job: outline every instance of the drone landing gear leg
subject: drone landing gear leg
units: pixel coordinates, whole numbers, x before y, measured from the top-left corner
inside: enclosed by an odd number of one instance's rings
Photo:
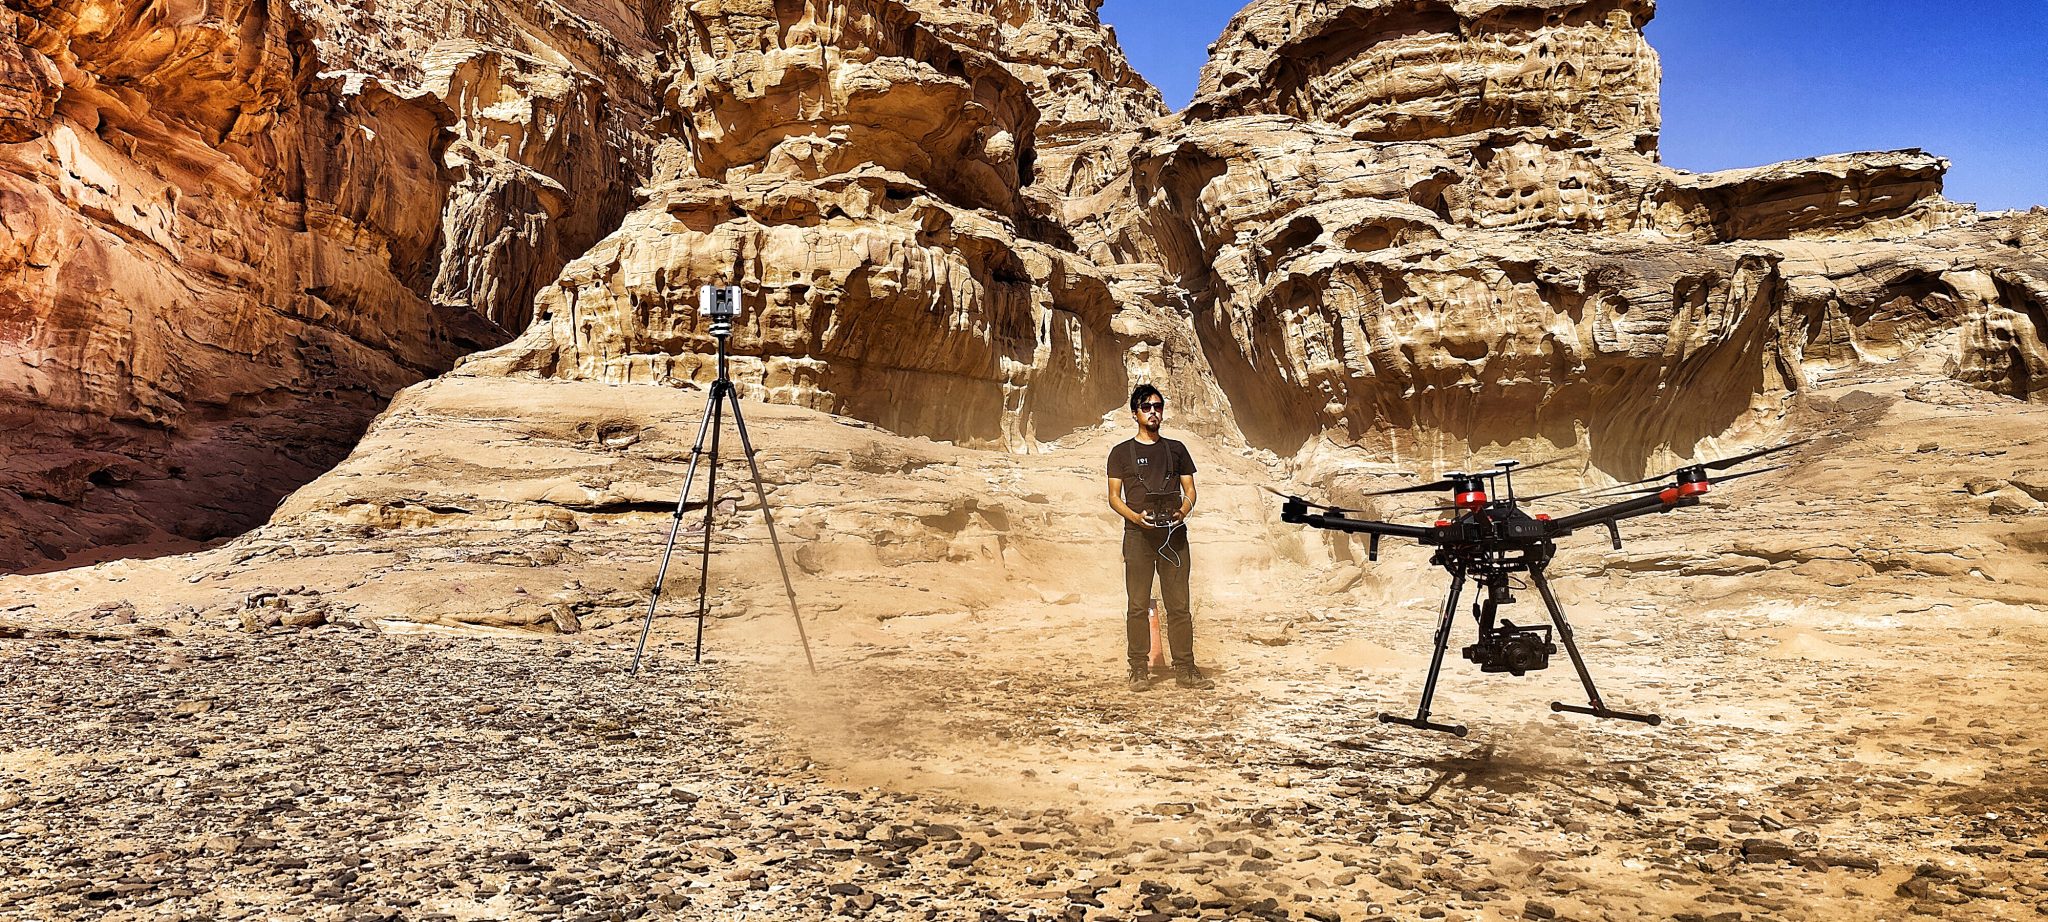
[[[1642,714],[1618,711],[1607,708],[1602,701],[1576,644],[1572,630],[1542,570],[1533,568],[1530,572],[1531,579],[1540,593],[1589,698],[1590,706],[1567,705],[1561,702],[1551,702],[1552,712],[1570,712],[1605,718],[1634,721],[1656,726],[1661,723],[1661,717],[1653,714]]]
[[[1468,730],[1462,725],[1433,723],[1429,719],[1430,707],[1457,610],[1457,604],[1465,579],[1463,572],[1454,572],[1451,586],[1440,615],[1431,665],[1417,713],[1414,718],[1403,718],[1384,712],[1379,715],[1379,722],[1404,725],[1419,729],[1450,733],[1463,738]]]

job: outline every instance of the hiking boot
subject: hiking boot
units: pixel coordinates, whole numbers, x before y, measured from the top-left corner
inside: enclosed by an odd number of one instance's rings
[[[1178,668],[1175,681],[1178,686],[1183,688],[1202,689],[1214,688],[1215,683],[1204,675],[1197,667],[1190,665]]]
[[[1128,682],[1130,690],[1134,692],[1142,692],[1150,690],[1154,684],[1155,680],[1145,668],[1134,668],[1129,673]]]

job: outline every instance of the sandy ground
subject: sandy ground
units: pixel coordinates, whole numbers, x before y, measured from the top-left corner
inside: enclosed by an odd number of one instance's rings
[[[1567,662],[1522,678],[1481,674],[1452,654],[1434,714],[1472,727],[1465,740],[1378,724],[1380,710],[1413,713],[1443,579],[1412,546],[1368,564],[1359,548],[1280,526],[1265,495],[1272,462],[1202,447],[1204,504],[1195,521],[1198,645],[1218,688],[1125,688],[1113,526],[1098,507],[1107,430],[1033,456],[990,456],[771,407],[756,414],[819,671],[807,671],[754,508],[732,495],[717,539],[706,665],[690,665],[695,562],[679,562],[645,674],[624,676],[666,514],[656,500],[695,432],[690,400],[650,408],[613,388],[519,418],[443,381],[393,409],[343,468],[291,499],[266,529],[203,552],[0,579],[0,919],[257,919],[1030,919],[1857,919],[2037,917],[2048,904],[2048,735],[2043,517],[2030,493],[2048,468],[2047,409],[1991,400],[1934,380],[1858,379],[1813,393],[1785,419],[1783,436],[1815,436],[1789,469],[1718,490],[1707,507],[1626,525],[1622,552],[1594,533],[1569,538],[1552,573],[1608,702],[1666,716],[1660,728],[1549,713],[1548,702],[1582,700]],[[576,434],[604,400],[617,423]],[[512,406],[529,395],[501,382],[487,394]]]
[[[1660,729],[1547,713],[1577,685],[1562,668],[1516,680],[1451,665],[1438,712],[1474,725],[1468,740],[1378,725],[1378,709],[1412,707],[1420,676],[1429,612],[1421,603],[1372,618],[1313,617],[1282,647],[1242,639],[1270,616],[1249,605],[1203,620],[1220,664],[1218,689],[1130,692],[1096,654],[1119,639],[1110,619],[1058,612],[903,626],[901,644],[820,642],[815,677],[767,619],[713,631],[711,663],[692,667],[687,642],[660,643],[639,680],[623,675],[632,638],[552,642],[382,636],[336,626],[260,637],[17,638],[3,643],[10,749],[0,757],[0,914],[10,918],[830,918],[1553,918],[2025,918],[2048,906],[2048,752],[2041,749],[2048,635],[2033,612],[1992,605],[1918,627],[1797,609],[1697,619],[1651,613],[1582,619],[1585,634],[1634,637],[1588,648],[1609,697],[1666,715]]]

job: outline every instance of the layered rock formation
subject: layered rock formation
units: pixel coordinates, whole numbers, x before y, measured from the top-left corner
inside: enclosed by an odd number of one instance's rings
[[[631,65],[651,51],[604,37],[603,29],[555,8],[553,42],[539,41],[514,8],[425,6],[374,15],[347,7],[296,10],[263,4],[126,8],[59,2],[0,7],[0,342],[0,518],[0,567],[14,568],[99,545],[232,534],[261,520],[278,498],[338,460],[395,391],[523,328],[534,291],[618,220],[647,145],[637,134]],[[624,11],[604,8],[591,15],[616,24]]]
[[[1596,480],[1774,433],[1802,388],[1937,349],[1955,378],[2013,398],[2048,393],[2046,214],[1985,216],[1939,197],[1944,161],[1919,151],[1842,155],[1697,176],[1657,160],[1657,59],[1642,37],[1648,0],[1259,0],[1231,22],[1189,110],[1169,117],[1084,0],[506,4],[419,2],[374,10],[308,1],[290,12],[257,7],[108,18],[81,6],[10,4],[0,70],[0,133],[5,139],[11,318],[9,514],[27,524],[0,547],[4,565],[168,531],[198,539],[236,529],[335,456],[393,389],[523,329],[517,340],[469,359],[467,376],[697,386],[712,377],[712,340],[694,310],[696,287],[716,281],[747,289],[733,367],[746,393],[970,446],[1030,452],[1112,415],[1134,380],[1162,381],[1176,399],[1176,423],[1223,442],[1296,458],[1303,476],[1463,461],[1492,449],[1581,453]]]
[[[1250,442],[1290,455],[1319,436],[1366,445],[1385,458],[1459,464],[1486,445],[1581,450],[1608,473],[1634,475],[1659,454],[1689,455],[1703,442],[1771,425],[1788,395],[1827,374],[1946,341],[1957,376],[2018,397],[2041,391],[2038,316],[2048,259],[2015,241],[2039,236],[2042,215],[1987,218],[1938,196],[1945,161],[1917,151],[1835,156],[1699,176],[1669,169],[1655,160],[1657,62],[1639,34],[1649,3],[1409,2],[1254,2],[1227,29],[1181,124],[1113,149],[1128,171],[1072,177],[1066,215],[1084,252],[1100,262],[1151,264],[1192,303],[1203,351]]]
[[[1640,31],[1653,14],[1654,0],[1365,0],[1338,4],[1323,0],[1255,0],[1230,21],[1203,71],[1190,115],[1198,120],[1270,113],[1341,127],[1363,140],[1408,140],[1448,137],[1501,128],[1552,127],[1569,130],[1603,144],[1650,153],[1657,149],[1659,73],[1657,59]]]
[[[437,216],[412,204],[441,199],[449,183],[436,160],[444,146],[445,111],[394,95],[375,81],[319,77],[292,20],[258,4],[233,4],[174,15],[129,16],[84,3],[0,9],[17,89],[0,156],[0,329],[9,348],[0,365],[6,484],[0,560],[10,567],[90,546],[171,533],[200,539],[245,527],[264,510],[238,500],[277,496],[337,459],[388,395],[496,337],[487,325],[421,297],[435,273]]]
[[[521,340],[473,362],[471,371],[648,383],[709,379],[714,345],[695,309],[698,285],[713,281],[746,287],[751,312],[734,341],[736,378],[759,385],[775,399],[868,419],[901,431],[986,445],[1021,447],[1093,423],[1126,387],[1119,347],[1109,328],[1116,302],[1097,268],[1058,247],[1061,234],[1027,208],[1039,115],[1030,87],[994,57],[945,39],[905,6],[818,1],[765,8],[740,3],[694,6],[674,24],[676,68],[663,98],[680,131],[660,160],[648,201],[538,299],[540,319]],[[1032,70],[1049,102],[1070,89],[1036,62]],[[903,399],[919,392],[943,399]]]
[[[686,4],[306,6],[296,28],[281,10],[9,1],[0,70],[0,244],[0,442],[13,478],[0,493],[0,555],[117,540],[168,510],[219,509],[221,529],[289,474],[242,472],[246,453],[330,454],[385,393],[534,312],[523,336],[397,396],[345,461],[290,496],[263,527],[196,553],[0,577],[0,656],[22,673],[0,705],[42,748],[10,753],[0,799],[10,849],[0,906],[29,916],[314,914],[494,916],[1053,917],[1087,906],[1130,916],[1641,918],[1716,910],[1775,918],[2011,916],[2042,900],[2041,618],[2048,601],[2045,214],[1982,216],[1938,197],[1942,160],[1917,152],[1847,155],[1695,177],[1657,163],[1648,0],[1258,2],[1237,20],[1192,110],[1163,118],[1083,3],[700,0]],[[1520,678],[1450,661],[1434,713],[1473,721],[1476,741],[1390,731],[1374,715],[1414,706],[1444,581],[1427,548],[1391,540],[1378,561],[1342,537],[1282,524],[1265,486],[1282,483],[1398,521],[1428,520],[1433,497],[1364,495],[1505,447],[1568,454],[1517,479],[1527,497],[1784,435],[1809,440],[1682,513],[1565,538],[1552,569],[1608,704],[1662,713],[1657,729],[1541,712],[1582,690],[1566,663]],[[1200,662],[1223,679],[1210,691],[1124,691],[1118,525],[1102,507],[1102,462],[1129,382],[1164,381],[1202,471],[1191,535]],[[672,520],[711,364],[693,289],[714,280],[749,289],[735,367],[811,647],[799,652],[768,531],[726,428],[725,466]],[[683,534],[644,673],[623,676],[666,536]],[[581,635],[540,645],[368,634]],[[692,626],[696,555],[707,555],[708,622]],[[686,666],[694,627],[708,639],[707,669]]]

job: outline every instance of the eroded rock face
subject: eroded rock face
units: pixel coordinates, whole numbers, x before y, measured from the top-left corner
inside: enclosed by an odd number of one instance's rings
[[[1362,139],[1390,141],[1441,138],[1493,128],[1548,127],[1572,131],[1602,144],[1653,153],[1658,139],[1660,68],[1641,31],[1654,11],[1649,0],[1256,0],[1231,20],[1204,70],[1189,117],[1203,119],[1272,113],[1341,127]]]
[[[443,161],[451,187],[438,205],[442,216],[440,257],[430,296],[436,303],[466,307],[514,334],[531,321],[534,294],[555,280],[563,265],[617,226],[647,174],[655,134],[646,127],[657,109],[658,46],[650,11],[640,4],[597,0],[541,4],[428,0],[363,5],[327,0],[302,0],[293,7],[303,14],[325,69],[370,76],[404,95],[428,95],[444,103],[452,117]]]
[[[539,60],[528,33],[470,9],[465,32],[438,18],[432,44],[423,39],[433,7],[413,8],[411,43],[346,20],[322,23],[285,6],[235,3],[127,15],[104,6],[41,2],[0,8],[0,247],[1,415],[0,507],[14,523],[0,538],[0,567],[14,568],[88,547],[172,537],[195,540],[233,533],[261,520],[278,498],[339,459],[393,392],[523,328],[534,291],[618,220],[645,143],[627,137],[611,91],[575,60],[608,61],[618,47],[591,44]],[[316,52],[308,31],[339,33],[352,55]]]
[[[733,340],[735,378],[763,387],[774,399],[874,420],[899,431],[990,446],[1023,447],[1094,422],[1125,388],[1110,286],[1092,264],[1032,235],[1023,192],[1031,177],[1038,114],[1027,86],[991,57],[939,37],[908,8],[892,3],[820,3],[800,5],[698,4],[675,22],[677,67],[666,98],[682,136],[661,158],[649,201],[538,298],[540,318],[521,340],[472,362],[471,369],[626,383],[709,381],[715,345],[696,309],[698,286],[714,280],[747,288],[749,315]]]
[[[319,77],[291,19],[260,4],[234,4],[129,18],[85,4],[0,9],[8,40],[0,69],[23,94],[10,97],[0,155],[0,341],[0,433],[5,457],[0,563],[10,567],[88,547],[167,534],[201,539],[252,525],[279,495],[336,460],[388,395],[501,335],[466,312],[447,310],[423,297],[435,272],[438,215],[413,203],[440,201],[449,183],[438,162],[448,113],[435,103],[396,96],[375,81]]]
[[[1185,294],[1206,361],[1248,441],[1288,455],[1324,436],[1389,457],[1458,466],[1488,446],[1582,450],[1602,470],[1634,477],[1653,456],[1690,456],[1705,441],[1774,426],[1786,397],[1828,373],[1929,348],[1949,349],[1957,375],[2017,396],[2036,392],[2040,329],[2029,320],[2048,262],[2027,240],[2034,216],[1983,217],[1938,196],[1946,162],[1918,151],[1843,155],[1698,176],[1655,161],[1655,59],[1639,35],[1647,4],[1362,3],[1252,5],[1225,31],[1197,102],[1174,126],[1127,135],[1109,159],[1127,168],[1072,174],[1064,215],[1081,250],[1097,261],[1158,266],[1162,283]],[[1520,103],[1522,88],[1578,80],[1539,105]]]
[[[992,57],[1027,87],[1028,94],[1039,114],[1035,135],[1039,156],[1075,142],[1092,140],[1104,133],[1130,129],[1168,114],[1158,91],[1131,68],[1112,32],[1098,18],[1099,0],[969,0],[965,2],[913,0],[909,4],[926,27],[952,43]]]
[[[0,248],[0,325],[26,346],[0,379],[15,426],[5,502],[31,526],[0,563],[169,532],[196,538],[227,532],[337,455],[392,390],[523,329],[515,341],[469,358],[468,376],[698,386],[713,378],[713,340],[694,306],[700,284],[740,284],[749,308],[733,338],[733,373],[746,393],[970,446],[1030,451],[1120,412],[1133,381],[1159,381],[1176,399],[1176,422],[1207,438],[1293,457],[1312,478],[1350,447],[1399,464],[1460,464],[1491,447],[1578,451],[1604,477],[1778,430],[1793,394],[1841,371],[1937,357],[1952,377],[2012,397],[2048,393],[2046,214],[1983,216],[1939,197],[1944,160],[1918,151],[1840,155],[1695,176],[1657,162],[1657,60],[1642,36],[1649,0],[1263,0],[1245,8],[1218,43],[1195,105],[1170,117],[1084,0],[504,4],[423,0],[377,9],[306,0],[292,10],[230,6],[168,19],[13,3],[0,53],[0,177],[9,247]]]

